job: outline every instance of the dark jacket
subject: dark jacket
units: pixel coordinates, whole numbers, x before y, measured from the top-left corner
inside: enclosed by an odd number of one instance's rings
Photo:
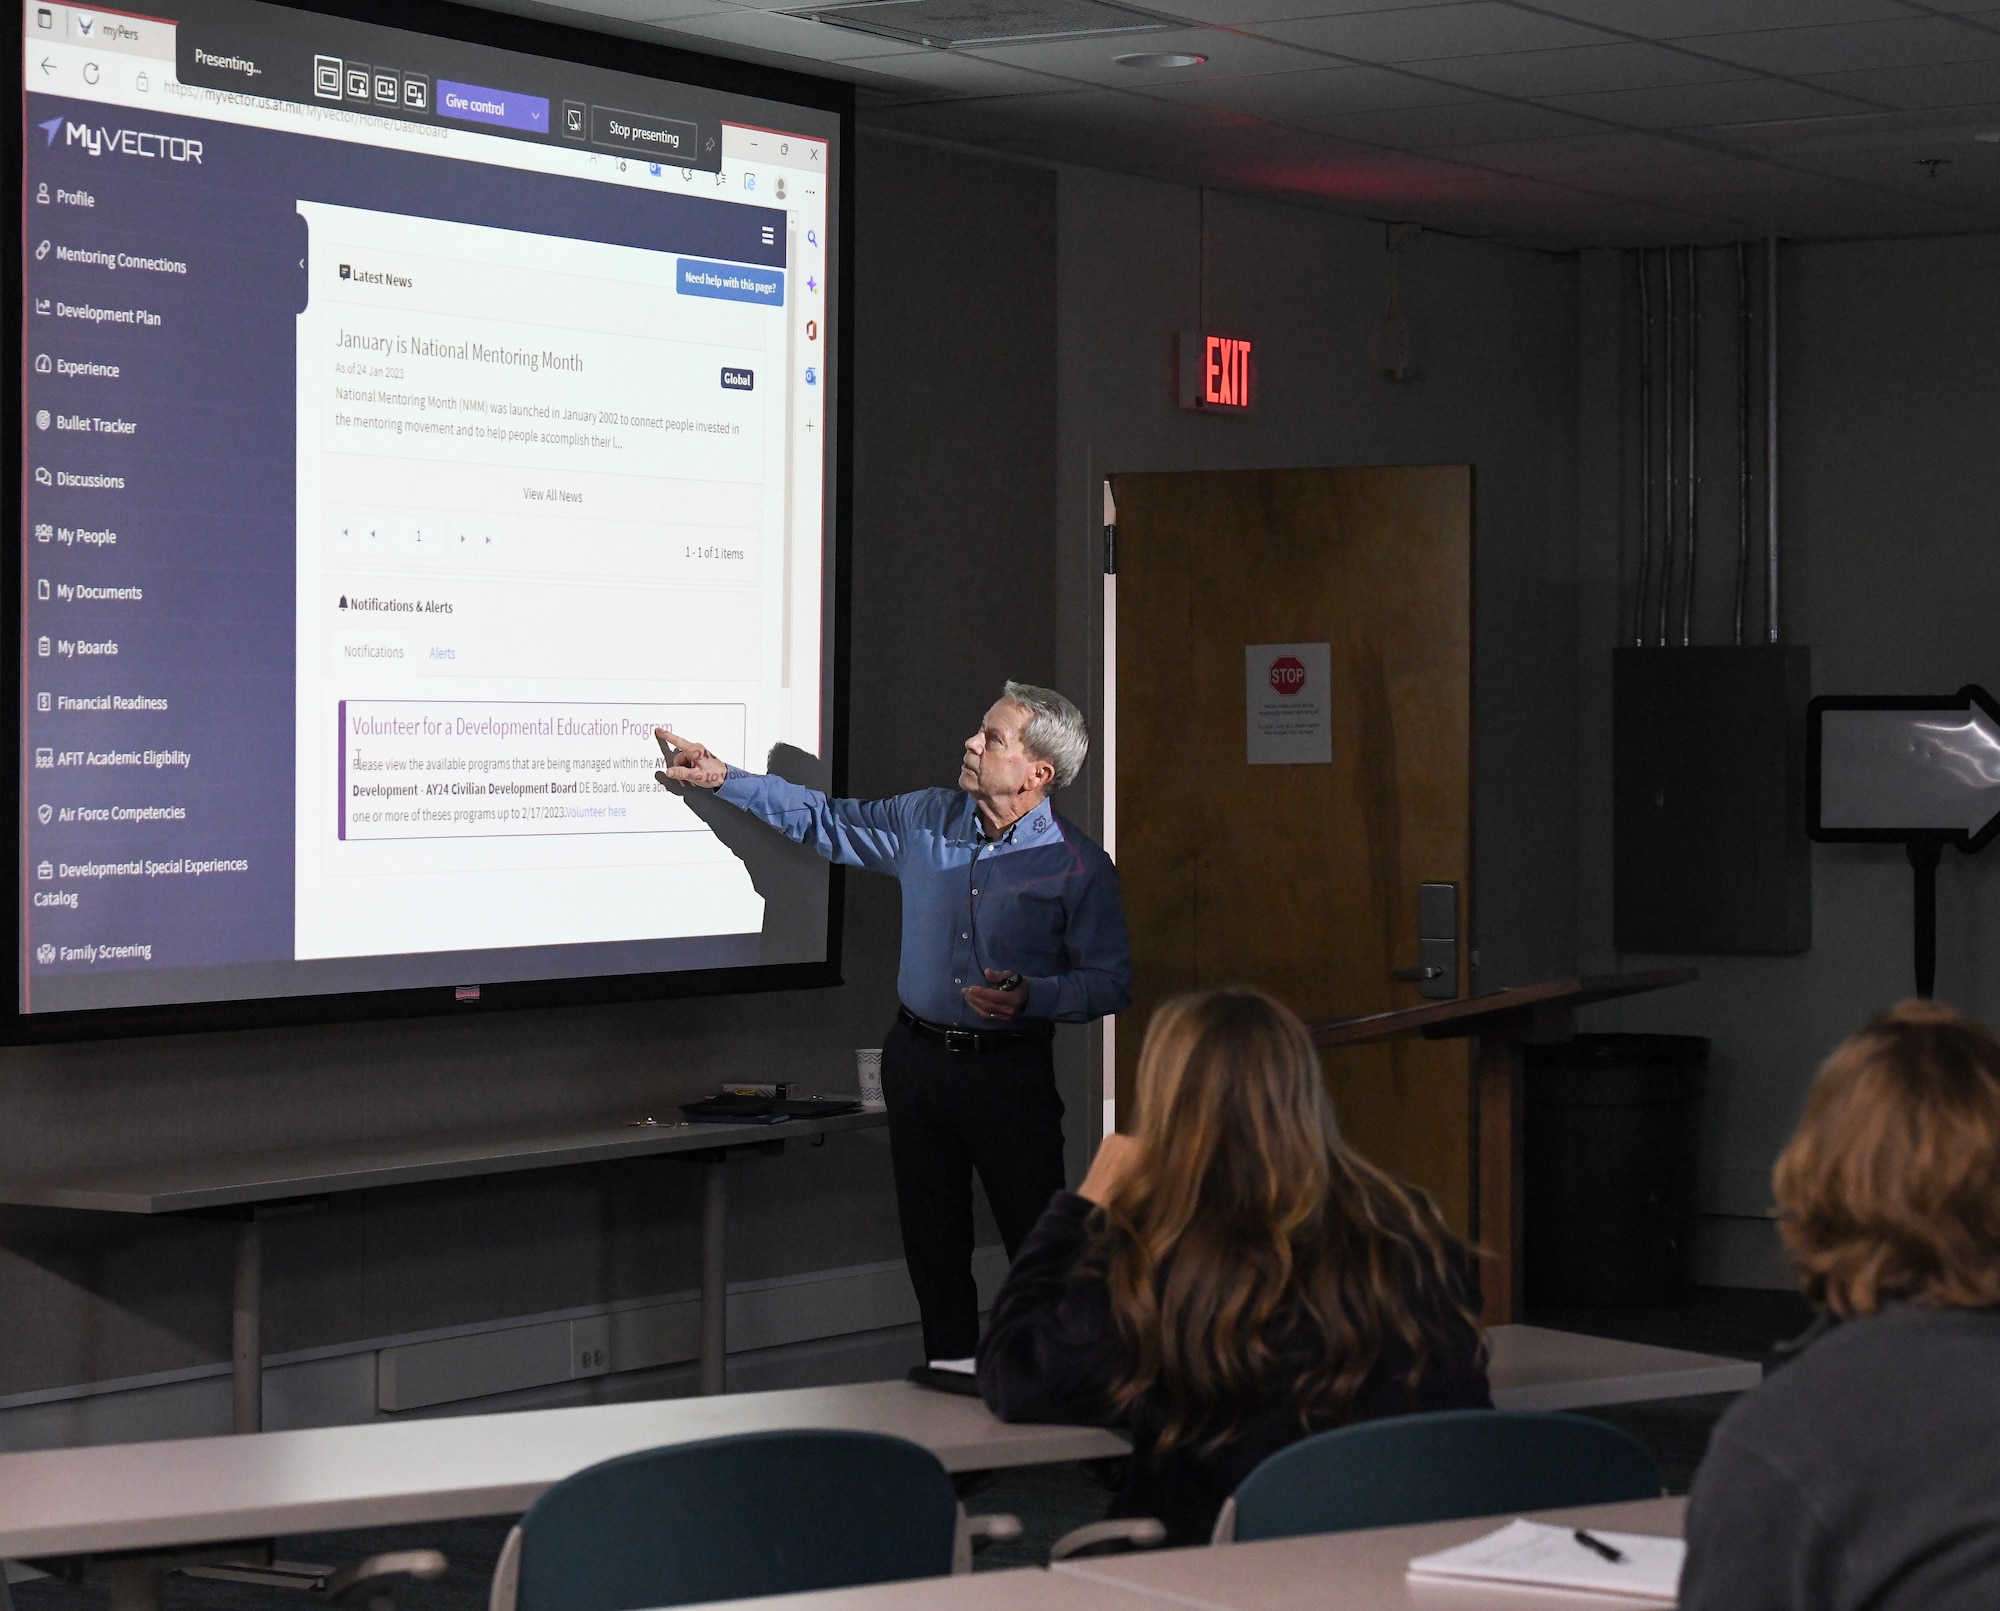
[[[978,1383],[985,1402],[1004,1420],[1111,1425],[1109,1390],[1128,1365],[1102,1274],[1079,1268],[1095,1209],[1086,1199],[1068,1192],[1057,1194],[1020,1249],[998,1294],[978,1356]],[[1282,1361],[1267,1390],[1227,1443],[1209,1454],[1179,1443],[1162,1454],[1153,1447],[1164,1418],[1157,1405],[1142,1404],[1130,1420],[1134,1454],[1127,1483],[1111,1508],[1112,1515],[1157,1517],[1167,1526],[1171,1544],[1206,1544],[1223,1502],[1262,1459],[1321,1426],[1302,1426],[1290,1393],[1297,1372],[1323,1358],[1324,1344],[1293,1324],[1273,1345]],[[1397,1380],[1410,1363],[1399,1347],[1385,1353],[1363,1385],[1346,1419],[1360,1421],[1415,1411],[1491,1406],[1476,1333],[1454,1314],[1424,1316],[1425,1331],[1455,1341],[1455,1350],[1433,1354],[1432,1367],[1413,1398]],[[1477,1309],[1476,1278],[1465,1272],[1468,1306]]]
[[[1926,1310],[1897,1304],[1874,1316],[1845,1321],[1816,1339],[1796,1359],[1733,1405],[1717,1426],[1693,1485],[1687,1520],[1688,1555],[1679,1599],[1684,1611],[1982,1611],[2000,1607],[2000,1311]]]

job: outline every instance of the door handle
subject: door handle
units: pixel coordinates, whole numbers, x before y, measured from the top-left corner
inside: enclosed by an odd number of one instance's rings
[[[1418,886],[1418,954],[1416,966],[1393,970],[1393,980],[1418,984],[1420,996],[1426,999],[1453,999],[1459,995],[1459,885],[1447,882],[1424,882]]]

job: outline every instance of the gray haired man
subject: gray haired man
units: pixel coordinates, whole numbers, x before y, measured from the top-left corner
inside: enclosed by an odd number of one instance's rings
[[[834,800],[821,792],[727,766],[698,744],[661,729],[662,782],[708,789],[833,861],[894,875],[904,887],[898,1023],[884,1041],[883,1075],[904,1244],[930,1359],[967,1359],[978,1345],[978,1304],[971,1268],[973,1237],[971,1175],[977,1170],[1010,1258],[1064,1179],[1061,1120],[1051,1054],[1054,1023],[1089,1021],[1123,1009],[1131,997],[1129,944],[1114,868],[1100,848],[1047,804],[1048,793],[1073,781],[1088,755],[1089,733],[1078,708],[1055,691],[1010,681],[965,745],[956,789],[928,789],[877,801]]]

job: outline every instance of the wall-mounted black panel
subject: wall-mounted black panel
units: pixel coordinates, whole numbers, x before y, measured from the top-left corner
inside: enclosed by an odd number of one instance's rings
[[[1810,696],[1810,651],[1800,645],[1684,648],[1622,648],[1614,651],[1614,927],[1619,950],[1687,954],[1782,954],[1806,951],[1811,944],[1810,845],[1806,835],[1806,706]]]

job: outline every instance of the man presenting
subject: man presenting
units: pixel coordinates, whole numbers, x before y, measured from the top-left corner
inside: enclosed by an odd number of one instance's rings
[[[1102,850],[1054,811],[1045,797],[1077,777],[1090,739],[1080,711],[1058,692],[1010,681],[965,746],[956,790],[928,789],[877,801],[838,800],[778,778],[729,767],[700,745],[662,729],[656,734],[667,763],[658,781],[708,789],[835,862],[891,874],[904,886],[898,1022],[883,1042],[883,1078],[905,1255],[920,1306],[927,1359],[969,1359],[978,1344],[978,1301],[973,1276],[972,1170],[977,1170],[1010,1258],[1054,1193],[1064,1186],[1062,1106],[1053,1081],[1053,1024],[1089,1021],[1125,1008],[1131,994],[1129,945],[1114,868]]]

